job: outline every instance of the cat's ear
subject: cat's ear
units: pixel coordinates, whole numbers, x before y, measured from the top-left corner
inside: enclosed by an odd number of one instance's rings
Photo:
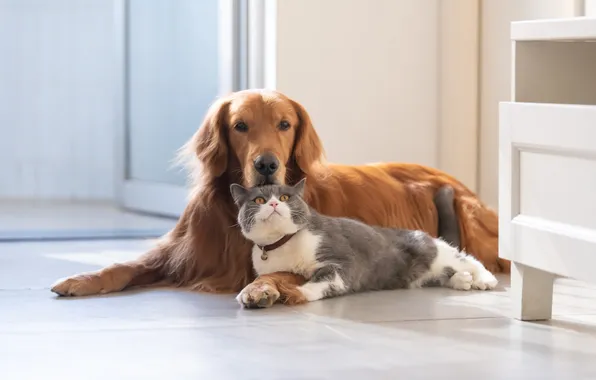
[[[296,183],[293,187],[297,194],[301,197],[303,197],[306,183],[306,178],[302,178],[298,183]]]
[[[239,205],[241,204],[248,191],[249,190],[240,185],[235,183],[230,185],[230,191],[233,199],[236,204]]]

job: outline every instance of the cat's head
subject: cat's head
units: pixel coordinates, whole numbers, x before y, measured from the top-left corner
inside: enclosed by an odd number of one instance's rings
[[[309,208],[303,199],[305,178],[293,186],[279,185],[269,185],[247,189],[237,184],[231,184],[230,190],[235,203],[239,207],[238,222],[245,237],[258,244],[270,244],[278,240],[285,235],[295,233],[306,225],[310,213]]]

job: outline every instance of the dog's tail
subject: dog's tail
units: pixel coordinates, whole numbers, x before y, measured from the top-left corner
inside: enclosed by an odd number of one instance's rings
[[[445,185],[436,191],[433,200],[437,211],[438,225],[437,235],[452,246],[461,249],[461,235],[460,228],[454,202],[455,198],[455,191],[451,185]]]
[[[460,231],[460,248],[476,258],[484,264],[487,269],[494,273],[499,272],[510,273],[510,261],[498,257],[498,217],[496,212],[481,201],[476,194],[455,178],[438,169],[416,164],[400,163],[402,164],[382,164],[378,166],[387,172],[394,178],[403,184],[407,184],[414,189],[426,188],[433,192],[430,200],[426,197],[421,197],[415,208],[425,211],[432,205],[432,196],[444,186],[450,186],[455,190],[454,204]],[[436,228],[436,224],[423,226],[425,230],[432,231]],[[430,217],[429,222],[436,223],[436,219]],[[418,194],[413,190],[411,194]]]

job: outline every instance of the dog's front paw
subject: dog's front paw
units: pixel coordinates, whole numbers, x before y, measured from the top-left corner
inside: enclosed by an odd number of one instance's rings
[[[236,298],[240,305],[246,308],[267,308],[272,306],[280,297],[279,291],[273,286],[266,284],[259,284],[251,283],[244,288],[238,295]]]
[[[61,296],[83,296],[99,294],[103,292],[101,281],[98,275],[94,273],[82,274],[67,278],[61,279],[52,285],[51,291]]]

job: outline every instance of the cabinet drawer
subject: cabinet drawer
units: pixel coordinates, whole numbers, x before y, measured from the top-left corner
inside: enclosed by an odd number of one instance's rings
[[[499,225],[500,231],[499,256],[533,267],[561,275],[592,281],[596,280],[596,240],[596,106],[589,106],[522,103],[500,103],[499,178]]]

